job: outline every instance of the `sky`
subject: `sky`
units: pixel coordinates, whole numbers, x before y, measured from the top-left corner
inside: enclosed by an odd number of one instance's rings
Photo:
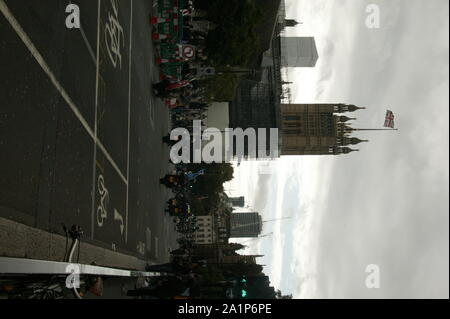
[[[382,128],[387,108],[395,113],[396,132],[357,132],[356,136],[371,141],[357,146],[361,151],[339,156],[305,156],[283,157],[270,163],[244,162],[235,170],[235,179],[225,186],[230,195],[244,195],[248,206],[245,210],[261,212],[264,221],[263,237],[257,240],[239,240],[249,247],[239,252],[265,254],[258,261],[270,277],[271,283],[285,294],[293,294],[294,298],[449,298],[449,121],[449,38],[448,0],[286,0],[288,18],[295,18],[304,24],[286,32],[287,36],[315,36],[319,57],[315,68],[289,69],[289,81],[293,81],[292,92],[293,102],[302,103],[342,102],[367,107],[348,115],[356,118],[352,127],[365,128]],[[378,29],[366,28],[366,6],[375,3],[380,11],[380,24]],[[368,264],[379,268],[379,288],[368,288],[366,282],[370,273],[366,272]],[[290,219],[268,221],[286,217]]]

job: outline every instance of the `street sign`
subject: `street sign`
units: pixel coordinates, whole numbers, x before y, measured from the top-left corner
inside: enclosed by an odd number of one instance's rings
[[[186,59],[190,59],[194,58],[195,54],[195,47],[191,45],[183,45],[181,51],[182,57]]]

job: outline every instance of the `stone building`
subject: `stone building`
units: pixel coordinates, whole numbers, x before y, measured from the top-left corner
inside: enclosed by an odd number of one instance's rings
[[[335,155],[346,154],[357,150],[352,149],[347,146],[358,144],[365,141],[348,135],[356,129],[351,128],[347,122],[353,119],[338,113],[353,112],[362,108],[354,105],[340,104],[281,104],[281,122],[282,146],[280,152],[280,156],[287,155]]]

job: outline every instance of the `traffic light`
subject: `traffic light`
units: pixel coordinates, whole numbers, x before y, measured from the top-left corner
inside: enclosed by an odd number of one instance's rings
[[[242,276],[240,283],[242,288],[241,289],[241,297],[243,298],[247,297],[247,290],[245,289],[247,286],[247,280],[245,276]]]

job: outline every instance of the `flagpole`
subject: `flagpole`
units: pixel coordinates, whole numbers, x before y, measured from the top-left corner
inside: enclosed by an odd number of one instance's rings
[[[398,131],[398,129],[364,129],[352,128],[352,130],[357,131]]]

